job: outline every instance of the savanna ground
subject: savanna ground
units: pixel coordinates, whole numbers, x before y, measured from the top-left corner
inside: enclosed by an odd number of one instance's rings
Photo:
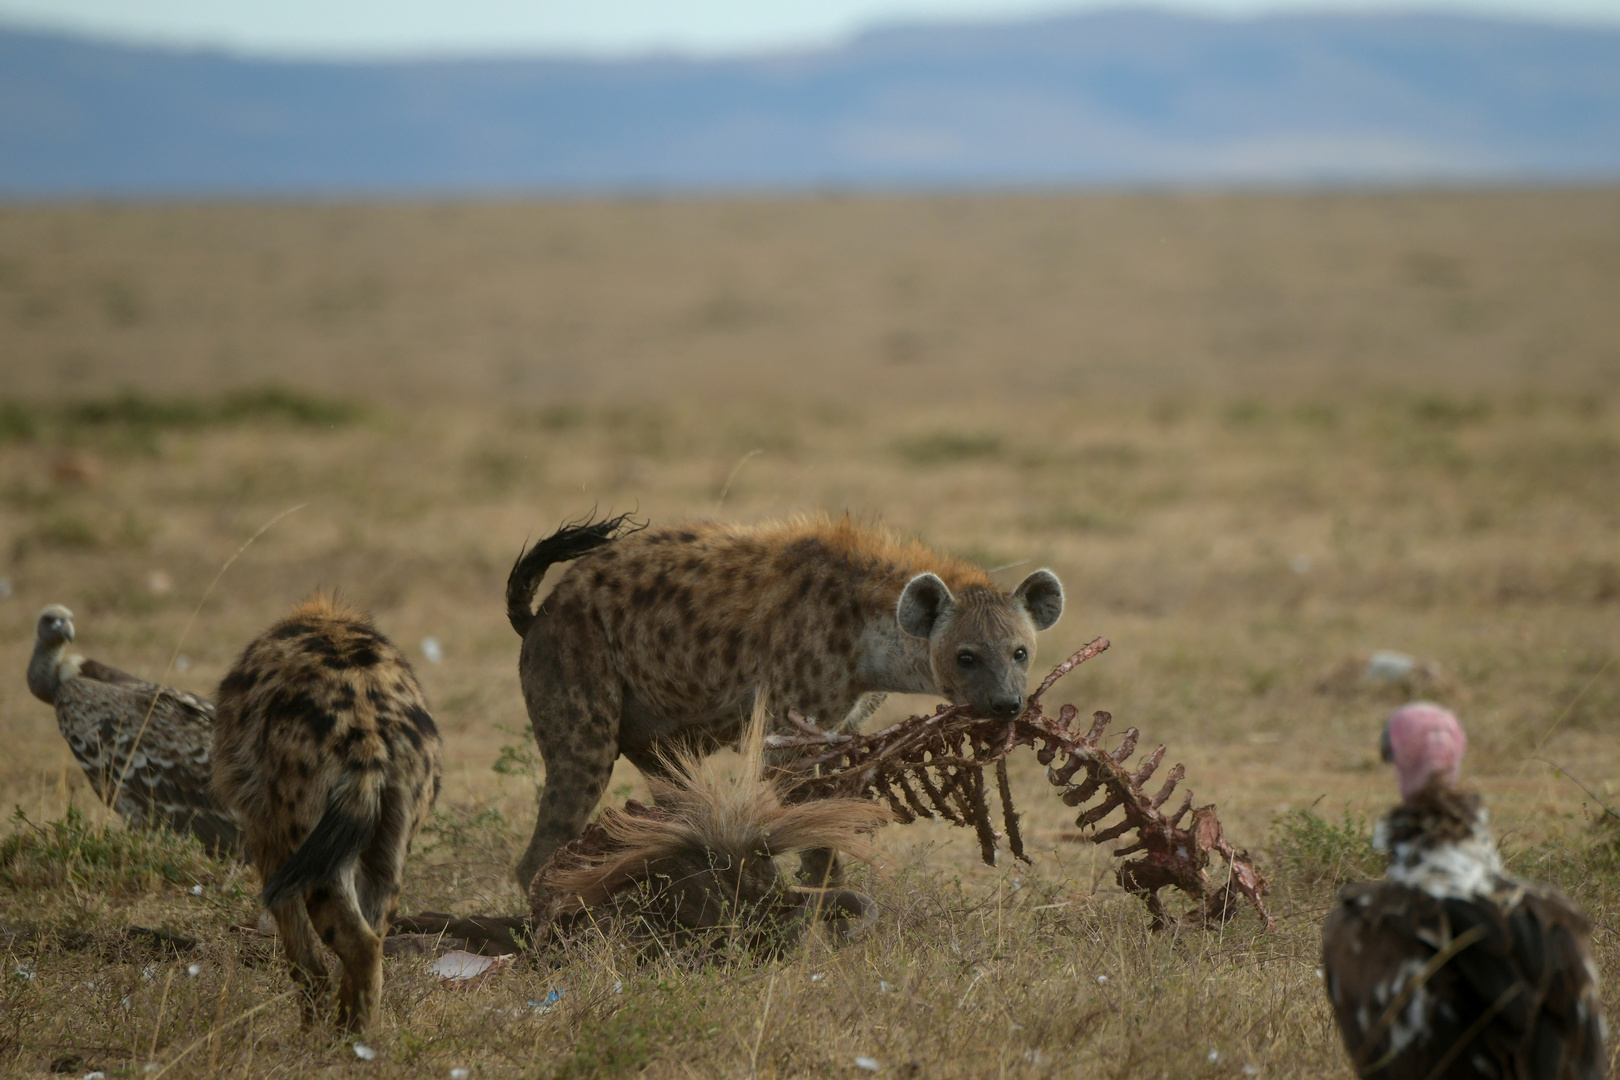
[[[0,805],[18,807],[0,853],[0,1061],[8,1074],[213,1075],[753,1076],[862,1075],[857,1056],[896,1076],[1348,1076],[1315,975],[1318,926],[1339,879],[1377,871],[1360,835],[1393,792],[1374,745],[1386,709],[1416,691],[1454,705],[1470,728],[1469,775],[1487,793],[1513,867],[1558,882],[1588,906],[1613,1013],[1620,981],[1620,837],[1570,775],[1610,802],[1620,769],[1620,192],[1460,194],[866,198],[509,205],[36,207],[0,208],[0,687]],[[447,740],[446,790],[408,871],[404,909],[512,913],[524,904],[507,875],[532,822],[535,775],[500,589],[521,543],[595,507],[669,519],[851,510],[985,563],[1010,584],[1039,563],[1064,578],[1071,606],[1042,642],[1037,671],[1099,633],[1114,643],[1052,694],[1160,741],[1273,880],[1274,933],[1245,913],[1218,933],[1149,934],[1142,904],[1116,889],[1107,853],[1082,842],[1030,756],[1013,762],[1033,866],[982,867],[972,834],[929,823],[885,830],[885,865],[857,873],[884,910],[876,929],[850,945],[815,939],[782,960],[710,959],[587,934],[543,962],[519,961],[469,987],[439,985],[417,957],[392,957],[369,1063],[329,1032],[302,1033],[272,946],[232,927],[254,921],[254,879],[173,839],[129,837],[97,802],[22,675],[38,607],[60,601],[74,609],[85,654],[206,694],[250,635],[316,586],[340,587],[413,654]],[[1440,673],[1420,686],[1360,684],[1358,663],[1381,648],[1415,655]],[[200,940],[181,957],[123,934],[132,925]],[[642,790],[622,763],[610,799]]]

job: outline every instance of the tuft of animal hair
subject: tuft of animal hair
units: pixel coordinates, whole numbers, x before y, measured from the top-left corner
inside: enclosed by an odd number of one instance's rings
[[[606,853],[543,874],[549,892],[570,897],[587,908],[602,902],[646,877],[647,867],[683,854],[700,855],[731,865],[762,855],[773,858],[815,848],[830,848],[867,862],[876,862],[880,855],[868,837],[894,817],[887,807],[864,798],[840,796],[789,803],[782,785],[764,776],[764,741],[770,718],[761,694],[739,745],[739,761],[728,771],[717,757],[683,751],[660,756],[667,775],[647,780],[661,815],[635,816],[614,807],[604,808],[596,823],[606,842]]]
[[[854,560],[896,564],[912,573],[932,572],[941,578],[955,593],[975,587],[991,587],[991,581],[985,569],[966,560],[937,551],[916,538],[877,524],[860,522],[847,512],[835,518],[824,513],[794,516],[781,521],[751,525],[729,524],[722,526],[729,534],[765,537],[787,544],[797,539],[814,538]]]
[[[300,620],[329,620],[360,623],[375,630],[374,623],[370,613],[354,607],[336,590],[316,589],[316,591],[300,603],[279,622],[283,623]]]

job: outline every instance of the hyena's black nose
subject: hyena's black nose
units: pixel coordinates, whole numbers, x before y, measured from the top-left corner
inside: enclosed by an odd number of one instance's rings
[[[993,696],[990,703],[992,714],[998,718],[1012,718],[1019,714],[1023,706],[1023,696],[1015,694]]]

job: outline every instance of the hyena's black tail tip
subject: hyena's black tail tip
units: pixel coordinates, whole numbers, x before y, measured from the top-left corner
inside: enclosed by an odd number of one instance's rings
[[[261,904],[271,911],[300,897],[309,889],[330,880],[343,865],[359,855],[371,841],[377,822],[375,814],[359,814],[339,800],[335,798],[321,819],[300,846],[266,883],[261,894]]]
[[[624,536],[645,528],[647,522],[637,522],[631,513],[626,513],[594,522],[590,516],[564,525],[555,533],[521,552],[509,575],[506,591],[508,620],[519,636],[524,636],[536,617],[531,607],[540,582],[550,565],[575,559]]]

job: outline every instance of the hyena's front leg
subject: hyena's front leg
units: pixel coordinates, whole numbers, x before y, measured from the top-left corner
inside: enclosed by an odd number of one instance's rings
[[[842,884],[843,876],[842,860],[833,848],[813,848],[801,851],[798,878],[802,884],[816,888],[836,887]],[[839,718],[831,724],[818,717],[813,717],[819,726],[842,732],[859,731],[884,703],[888,694],[878,692],[862,694],[851,707],[841,713],[836,705],[828,707],[829,715]],[[790,763],[803,751],[785,749],[778,751],[766,750],[766,759],[769,764],[780,766]],[[794,797],[790,791],[789,800]]]

